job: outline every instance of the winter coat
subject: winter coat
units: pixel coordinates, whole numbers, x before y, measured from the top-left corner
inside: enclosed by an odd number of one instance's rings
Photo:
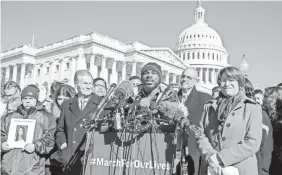
[[[277,119],[272,121],[273,130],[273,134],[274,148],[272,153],[272,157],[269,174],[272,175],[281,175],[282,169],[282,132],[282,115],[281,117],[277,117]]]
[[[200,175],[207,175],[207,160],[216,152],[224,167],[233,166],[238,169],[240,175],[258,175],[257,159],[255,154],[259,149],[262,137],[262,108],[253,100],[244,96],[235,107],[230,112],[227,117],[221,135],[218,130],[219,125],[219,121],[217,117],[217,113],[218,105],[216,100],[209,101],[205,106],[202,118],[200,125],[202,132],[198,138],[197,136],[197,142],[203,160],[200,165]],[[219,146],[219,150],[215,149]]]
[[[35,107],[28,110],[24,109],[21,104],[16,111],[12,113],[7,115],[1,124],[1,150],[3,142],[7,142],[9,130],[10,123],[12,118],[25,119],[35,119],[36,121],[34,135],[33,139],[33,143],[35,146],[35,152],[33,153],[22,152],[22,150],[17,148],[8,151],[4,153],[2,161],[2,174],[17,175],[45,175],[45,158],[44,156],[48,154],[52,149],[54,145],[54,135],[56,127],[56,123],[53,116],[45,111],[42,107]]]
[[[262,136],[262,140],[259,151],[257,153],[258,165],[259,171],[259,175],[262,175],[269,174],[269,170],[271,162],[273,147],[273,130],[269,117],[265,111],[263,111],[262,128],[263,126]]]
[[[93,115],[97,109],[98,105],[102,98],[94,94],[89,97],[87,104],[83,110],[80,110],[78,100],[78,96],[75,96],[74,98],[64,101],[62,107],[61,115],[59,119],[57,128],[56,133],[56,143],[59,149],[60,149],[63,144],[66,143],[67,147],[61,150],[60,156],[65,167],[65,174],[77,174],[81,173],[82,169],[82,163],[81,161],[84,154],[86,139],[86,131],[83,125],[86,120],[92,119]]]

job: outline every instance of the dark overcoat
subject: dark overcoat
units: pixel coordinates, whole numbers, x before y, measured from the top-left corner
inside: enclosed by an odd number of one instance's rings
[[[59,149],[65,143],[67,143],[67,147],[62,150],[62,154],[63,160],[68,164],[65,168],[68,173],[76,174],[80,174],[82,168],[82,164],[81,159],[84,153],[85,146],[86,140],[86,131],[83,125],[85,121],[92,118],[94,113],[97,109],[97,107],[102,98],[94,94],[92,94],[87,103],[84,109],[81,111],[79,107],[78,100],[78,96],[64,102],[62,107],[62,111],[58,123],[56,134],[56,143]]]
[[[185,102],[185,106],[188,108],[189,114],[188,116],[190,121],[194,124],[199,125],[199,121],[200,122],[204,107],[204,105],[207,101],[212,100],[212,97],[210,95],[199,91],[198,91],[195,86],[190,93],[186,101]],[[182,98],[182,90],[179,90],[178,92],[178,96],[181,101]]]
[[[201,117],[204,110],[204,104],[208,101],[212,99],[212,97],[208,94],[201,92],[196,89],[196,87],[193,87],[193,88],[184,104],[187,108],[189,113],[188,117],[191,123],[195,124],[195,125],[199,126],[199,122],[201,121]],[[200,154],[198,150],[195,138],[191,135],[188,139],[188,143],[189,153],[192,159],[188,158],[188,170],[189,174],[199,175],[198,174],[199,165],[200,159]],[[182,101],[182,90],[178,90],[178,96],[181,101]],[[185,142],[185,145],[187,145],[187,142]]]

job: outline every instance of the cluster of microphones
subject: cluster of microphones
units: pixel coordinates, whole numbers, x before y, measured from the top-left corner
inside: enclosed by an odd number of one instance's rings
[[[140,110],[140,104],[141,98],[138,94],[134,94],[134,88],[132,84],[128,81],[124,81],[118,85],[112,83],[107,93],[103,98],[99,104],[96,111],[93,116],[91,120],[85,122],[84,127],[87,131],[91,131],[95,128],[100,127],[104,125],[111,120],[113,124],[112,127],[116,130],[121,130],[124,126],[122,121],[130,120],[139,119],[143,117],[146,117],[147,113],[140,115],[136,115],[136,111]],[[195,134],[199,133],[198,127],[190,123],[189,119],[186,118],[180,110],[176,110],[168,107],[173,118],[166,118],[168,124],[173,125],[177,124],[181,126],[185,131]],[[159,112],[158,103],[152,100],[148,106],[149,106],[148,110],[151,115],[155,117],[154,120],[158,120]],[[103,111],[110,111],[106,116]]]

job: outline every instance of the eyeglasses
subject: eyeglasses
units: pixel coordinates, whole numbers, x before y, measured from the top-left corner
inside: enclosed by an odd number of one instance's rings
[[[228,82],[231,83],[233,83],[237,81],[238,80],[232,79],[227,79],[225,80],[220,80],[219,82],[220,84],[224,84]]]
[[[101,87],[106,89],[106,87],[102,85],[98,84],[93,86],[96,87]]]

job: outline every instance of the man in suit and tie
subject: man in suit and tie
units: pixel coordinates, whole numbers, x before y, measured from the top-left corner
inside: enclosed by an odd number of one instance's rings
[[[68,165],[65,168],[65,174],[81,174],[82,170],[82,162],[81,162],[85,147],[86,137],[86,131],[83,126],[84,122],[92,117],[97,108],[98,105],[102,98],[98,96],[93,93],[93,79],[89,71],[85,70],[80,70],[76,72],[74,78],[74,82],[77,89],[78,93],[75,97],[64,102],[62,106],[62,110],[58,124],[57,128],[56,137],[56,143],[59,149],[61,150],[63,162]]]
[[[212,99],[213,98],[209,95],[205,93],[201,92],[196,89],[196,84],[197,84],[199,80],[197,71],[193,68],[186,68],[188,69],[184,70],[181,76],[181,88],[178,92],[178,96],[180,101],[180,106],[186,107],[188,111],[188,118],[190,122],[198,126],[204,109],[204,103],[207,101]],[[191,175],[198,175],[199,164],[200,154],[197,147],[195,138],[192,134],[188,138],[188,148],[189,152],[188,165],[188,174]]]

